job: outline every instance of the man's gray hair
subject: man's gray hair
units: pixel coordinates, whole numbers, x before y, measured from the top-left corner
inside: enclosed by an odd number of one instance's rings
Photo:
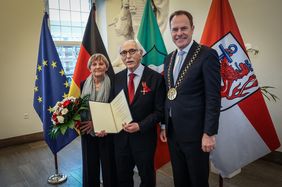
[[[123,42],[119,48],[119,54],[121,51],[121,47],[125,44],[123,43],[130,42],[134,42],[136,46],[136,48],[142,51],[142,54],[145,54],[146,53],[144,49],[141,44],[140,44],[138,40],[130,39],[131,40],[127,40]]]

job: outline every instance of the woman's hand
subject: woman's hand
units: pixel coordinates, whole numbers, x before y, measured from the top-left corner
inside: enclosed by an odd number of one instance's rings
[[[83,121],[85,122],[81,122],[80,130],[82,134],[91,134],[89,133],[93,131],[93,126],[92,121]]]

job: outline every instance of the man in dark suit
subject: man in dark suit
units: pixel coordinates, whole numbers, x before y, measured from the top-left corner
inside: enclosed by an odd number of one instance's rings
[[[123,89],[128,99],[129,106],[133,120],[130,124],[124,124],[123,130],[114,137],[118,182],[118,186],[123,187],[134,187],[133,176],[133,170],[135,165],[137,166],[138,172],[141,179],[140,187],[155,187],[154,156],[157,140],[156,124],[160,122],[164,115],[163,109],[165,97],[165,88],[164,81],[161,75],[145,66],[140,63],[142,58],[142,51],[134,40],[127,40],[120,48],[120,52],[121,58],[126,67],[126,69],[118,73],[115,78],[115,82],[114,91],[116,96]]]
[[[215,50],[199,44],[192,40],[192,35],[194,30],[193,19],[192,15],[186,11],[176,11],[171,15],[169,20],[171,33],[173,41],[178,48],[166,57],[164,64],[164,73],[167,95],[165,106],[165,114],[166,128],[161,133],[160,137],[162,141],[168,141],[173,171],[174,183],[176,187],[208,187],[209,163],[209,154],[215,147],[215,135],[217,134],[221,100],[220,91],[220,65],[217,53]]]

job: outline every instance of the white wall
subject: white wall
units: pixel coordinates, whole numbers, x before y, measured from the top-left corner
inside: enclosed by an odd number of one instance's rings
[[[12,1],[0,1],[0,23],[1,27],[0,38],[0,81],[1,85],[0,98],[0,139],[2,139],[42,131],[41,124],[33,108],[33,93],[35,73],[39,42],[39,37],[41,24],[43,13],[43,0],[29,0],[25,1],[19,0],[14,0]],[[24,119],[25,112],[29,115],[29,119]]]
[[[0,43],[0,79],[1,83],[0,100],[1,105],[0,114],[0,139],[34,133],[42,130],[40,121],[33,108],[33,91],[39,41],[40,30],[44,7],[42,0],[15,0],[13,1],[0,1],[0,22],[1,26]],[[276,129],[282,143],[282,83],[281,85],[282,75],[280,72],[282,68],[282,54],[280,46],[282,42],[282,22],[281,24],[282,13],[280,9],[282,6],[282,0],[229,0],[245,43],[250,43],[255,47],[259,49],[260,53],[256,56],[250,55],[251,60],[260,85],[270,85],[277,88],[272,91],[281,99],[276,103],[266,101]],[[207,15],[212,0],[170,0],[169,12],[184,8],[193,14],[195,27],[194,38],[197,42],[200,40]],[[120,7],[120,1],[114,0],[106,0],[106,6],[102,8],[106,11],[106,16],[102,19],[98,17],[99,29],[107,28],[107,38],[103,40],[108,41],[107,45],[110,59],[115,60],[120,39],[116,35],[113,29],[108,27],[114,17],[119,13]],[[163,35],[168,52],[172,51],[175,47],[172,43],[168,28]],[[24,119],[24,113],[28,113],[30,119]],[[102,30],[103,36],[106,30]],[[282,147],[278,150],[282,151]]]

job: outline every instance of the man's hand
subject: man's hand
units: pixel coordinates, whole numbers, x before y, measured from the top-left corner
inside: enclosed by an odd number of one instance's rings
[[[160,136],[160,140],[163,142],[167,142],[166,131],[165,129],[161,129]]]
[[[93,126],[92,121],[83,121],[85,122],[81,122],[80,130],[82,134],[86,134],[84,133],[89,134],[91,134],[89,133],[93,131]]]
[[[202,139],[202,150],[205,152],[210,152],[215,149],[216,140],[215,139],[215,135],[211,136],[210,136],[205,133],[204,132]]]
[[[97,132],[96,131],[95,136],[99,137],[103,137],[107,135],[106,131],[104,130],[100,131],[102,132]]]
[[[127,132],[132,133],[136,132],[140,130],[139,124],[135,122],[127,124],[125,122],[123,125],[123,130]]]

